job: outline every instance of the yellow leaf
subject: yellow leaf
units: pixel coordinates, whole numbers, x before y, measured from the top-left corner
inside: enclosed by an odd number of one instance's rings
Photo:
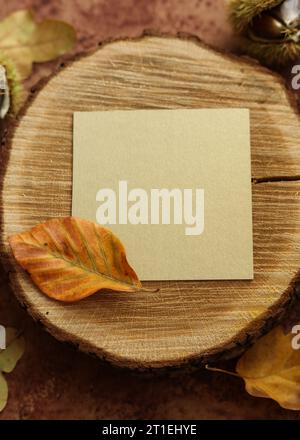
[[[15,367],[17,363],[22,356],[24,352],[25,347],[25,343],[24,339],[16,329],[12,328],[6,328],[6,348],[0,351],[0,412],[4,409],[7,403],[8,395],[8,386],[5,378],[2,373],[10,373]]]
[[[29,272],[34,283],[48,296],[63,301],[76,301],[88,296],[102,289],[131,292],[141,289],[141,284],[136,274],[127,261],[124,247],[118,238],[113,235],[109,230],[89,221],[70,217],[53,219],[38,225],[29,231],[13,236],[9,240],[14,256],[21,266]]]
[[[300,410],[300,350],[292,349],[292,339],[294,335],[290,334],[285,335],[281,327],[277,327],[262,338],[239,359],[236,370],[239,375],[244,379],[248,393],[254,396],[261,397],[268,397],[278,402],[283,408],[295,410]]]
[[[22,356],[24,352],[25,348],[25,340],[16,329],[10,328],[6,328],[6,347],[4,350],[0,350],[0,371],[7,373],[13,371],[17,363]]]
[[[30,40],[30,50],[33,62],[44,62],[49,61],[69,51],[73,48],[76,39],[76,35],[73,27],[61,21],[51,20],[46,20],[38,25]]]
[[[0,39],[1,43],[6,43],[15,42],[22,43],[28,39],[35,28],[35,23],[33,15],[31,11],[27,10],[20,10],[15,12],[3,19],[0,23]]]
[[[76,41],[76,33],[72,26],[60,21],[54,20],[45,20],[41,23],[37,23],[32,13],[27,10],[21,10],[12,14],[0,22],[0,51],[4,52],[8,57],[14,61],[23,80],[30,75],[32,68],[32,62],[40,62],[49,61],[69,51],[73,48]]]
[[[7,403],[8,397],[8,386],[6,381],[4,377],[0,371],[0,413],[4,409]]]

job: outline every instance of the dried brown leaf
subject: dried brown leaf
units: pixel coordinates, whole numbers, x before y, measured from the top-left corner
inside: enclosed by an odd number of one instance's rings
[[[86,297],[102,289],[107,289],[128,292],[136,291],[141,288],[141,284],[136,274],[127,261],[124,247],[118,238],[109,230],[89,221],[71,217],[53,219],[38,225],[30,230],[13,236],[9,240],[15,258],[24,269],[28,271],[33,281],[46,295],[61,301],[76,301]]]

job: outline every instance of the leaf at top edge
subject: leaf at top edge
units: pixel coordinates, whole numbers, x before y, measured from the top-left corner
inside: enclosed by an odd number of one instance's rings
[[[141,288],[141,284],[136,274],[127,261],[124,247],[120,241],[111,231],[92,222],[72,217],[55,218],[36,226],[30,230],[10,237],[9,241],[14,255],[19,264],[28,271],[34,283],[48,296],[61,301],[77,301],[90,295],[102,289],[129,292],[137,291]]]
[[[300,349],[293,348],[292,344],[293,334],[284,334],[281,326],[275,328],[269,333],[257,341],[238,361],[236,370],[239,375],[244,379],[248,393],[257,397],[267,397],[276,401],[284,408],[294,410],[300,410]]]
[[[0,52],[2,52],[15,63],[17,69],[22,79],[26,79],[30,74],[32,70],[32,63],[48,61],[52,60],[68,52],[74,47],[76,40],[76,32],[72,26],[61,21],[55,20],[45,20],[38,23],[30,10],[21,10],[13,13],[0,22]]]
[[[25,341],[23,336],[16,329],[12,328],[6,328],[6,347],[4,350],[0,350],[0,371],[7,373],[13,371],[17,363],[23,355],[25,350]]]
[[[0,38],[1,44],[5,45],[9,42],[17,41],[18,42],[26,41],[30,36],[34,30],[36,26],[34,17],[32,11],[24,9],[21,9],[10,14],[0,21]]]
[[[31,38],[30,45],[30,49],[33,62],[44,62],[52,60],[64,54],[72,49],[76,40],[76,34],[74,28],[70,25],[61,21],[55,20],[43,20],[37,27]]]

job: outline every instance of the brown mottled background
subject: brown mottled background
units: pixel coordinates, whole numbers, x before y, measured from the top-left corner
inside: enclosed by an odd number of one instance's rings
[[[116,369],[58,342],[43,330],[21,309],[8,285],[6,275],[0,271],[0,323],[24,329],[27,342],[26,354],[13,373],[6,376],[9,383],[10,395],[9,402],[0,419],[156,419],[234,419],[238,418],[257,419],[300,419],[300,413],[284,410],[270,400],[253,398],[245,392],[243,382],[237,378],[201,370],[190,372],[153,376]],[[235,40],[226,21],[225,7],[222,0],[13,0],[7,1],[1,0],[0,19],[14,10],[31,7],[39,17],[50,17],[62,19],[71,23],[78,31],[79,41],[76,51],[85,50],[108,38],[139,36],[144,29],[153,29],[168,33],[185,32],[196,35],[209,44],[227,50],[235,49]],[[35,68],[34,74],[27,83],[28,88],[42,77],[51,73],[58,62],[52,62]]]

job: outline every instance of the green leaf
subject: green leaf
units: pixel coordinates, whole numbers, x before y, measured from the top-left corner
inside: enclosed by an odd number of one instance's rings
[[[25,348],[25,341],[23,336],[15,329],[11,328],[6,328],[6,349],[0,351],[0,371],[7,373],[10,373],[15,367],[17,363],[22,356],[24,352]]]
[[[41,23],[37,23],[32,13],[27,10],[21,10],[10,15],[0,22],[0,50],[14,61],[23,80],[30,75],[32,68],[32,62],[43,62],[52,60],[64,54],[69,51],[74,47],[76,40],[76,34],[73,27],[61,21],[53,20],[45,20]]]
[[[6,381],[1,372],[0,374],[0,413],[4,409],[7,403],[8,397],[8,386]]]

